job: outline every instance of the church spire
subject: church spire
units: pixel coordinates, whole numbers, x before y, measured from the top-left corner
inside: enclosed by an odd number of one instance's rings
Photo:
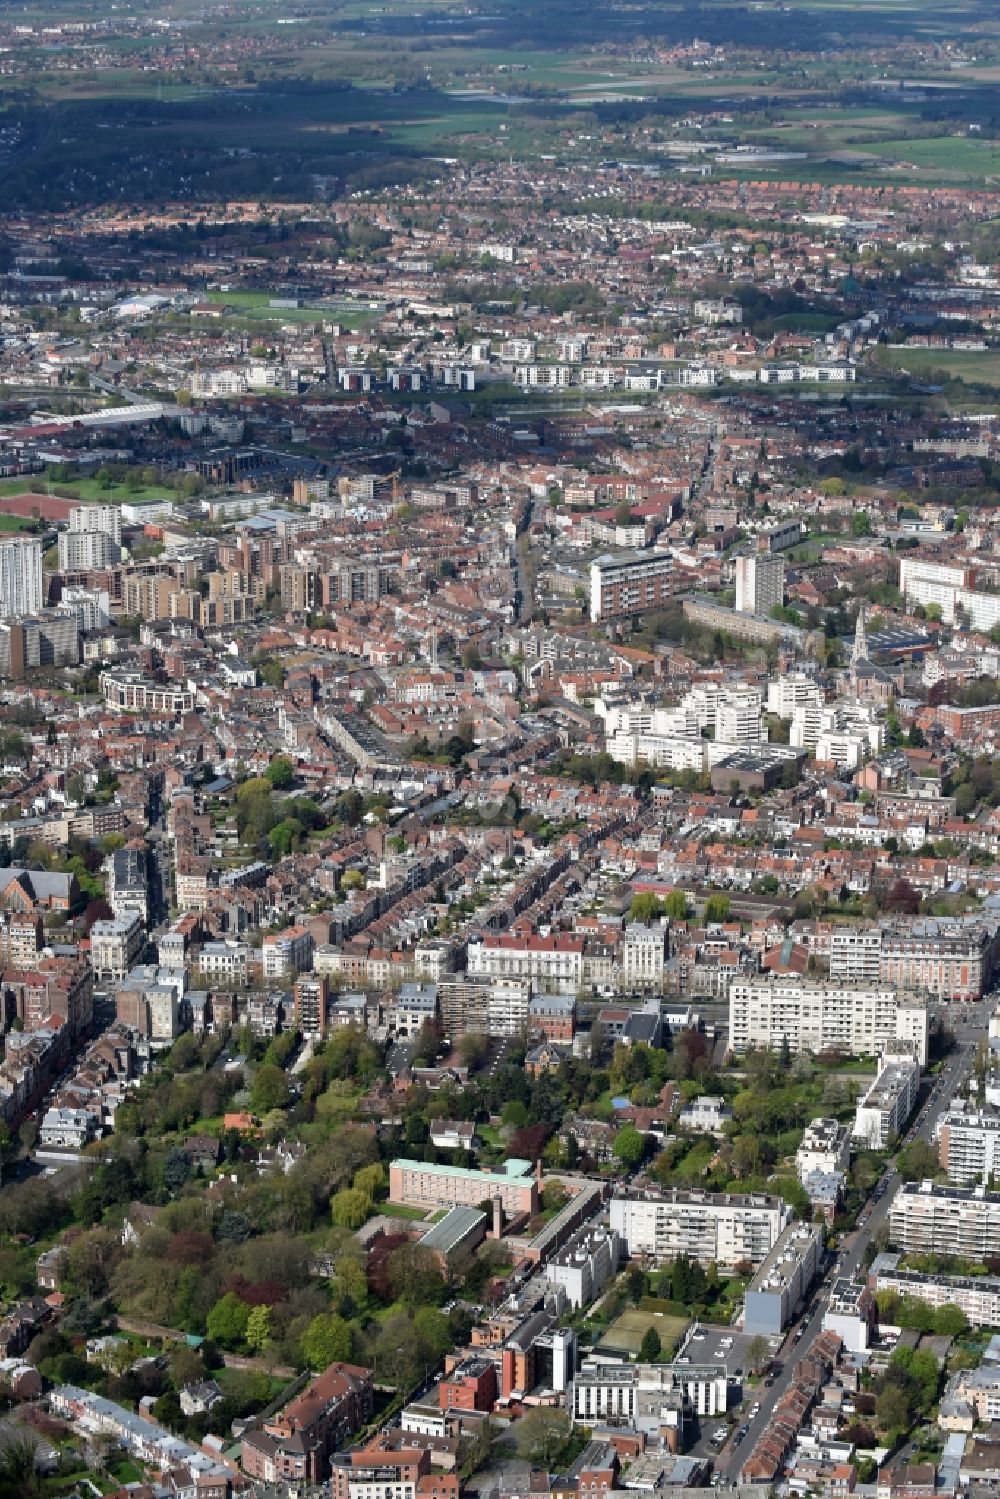
[[[851,659],[851,665],[856,668],[859,663],[868,661],[868,645],[866,627],[866,602],[863,600],[860,606],[856,623],[856,628]]]

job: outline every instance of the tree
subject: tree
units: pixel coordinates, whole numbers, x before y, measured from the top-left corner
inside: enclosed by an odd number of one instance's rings
[[[250,1311],[247,1320],[245,1340],[248,1347],[254,1355],[263,1353],[271,1339],[271,1307],[262,1304],[253,1307]]]
[[[626,1125],[616,1134],[612,1147],[613,1154],[628,1170],[634,1170],[640,1165],[646,1151],[646,1138],[634,1125]]]
[[[180,1147],[173,1147],[164,1158],[162,1169],[162,1178],[165,1189],[172,1193],[179,1192],[191,1177],[191,1163],[186,1151]]]
[[[520,1455],[532,1462],[541,1464],[545,1469],[551,1469],[570,1436],[571,1425],[568,1413],[560,1409],[539,1407],[527,1412],[515,1425],[515,1442]]]
[[[388,1259],[388,1284],[394,1298],[419,1307],[430,1307],[440,1303],[445,1293],[445,1283],[438,1259],[431,1250],[424,1248],[418,1243],[407,1243],[392,1251]]]
[[[661,1340],[657,1331],[653,1325],[648,1325],[643,1335],[638,1354],[638,1361],[645,1364],[655,1362],[661,1351]]]
[[[720,894],[713,894],[706,900],[704,915],[707,924],[720,924],[728,921],[731,907],[731,903],[728,896]]]
[[[641,892],[633,895],[630,908],[630,919],[635,922],[647,923],[658,918],[663,912],[664,908],[663,903],[655,893],[649,892]]]
[[[301,1343],[303,1357],[312,1369],[324,1370],[332,1363],[350,1361],[353,1351],[353,1343],[351,1327],[343,1318],[334,1313],[321,1313],[313,1318],[302,1336]]]
[[[277,756],[270,763],[266,772],[266,777],[273,789],[280,790],[286,789],[293,783],[295,776],[295,768],[291,761],[285,756]]]
[[[334,1225],[354,1232],[361,1227],[372,1213],[372,1200],[366,1192],[353,1188],[347,1188],[335,1194],[331,1200],[331,1212]]]
[[[888,910],[901,912],[905,914],[914,915],[919,911],[920,899],[919,894],[909,881],[904,878],[898,878],[888,892],[886,903]]]
[[[897,1162],[897,1166],[901,1177],[907,1181],[920,1181],[932,1178],[939,1173],[940,1167],[937,1151],[927,1142],[921,1139],[914,1139],[900,1151]]]
[[[290,1095],[287,1076],[281,1068],[271,1064],[263,1064],[257,1070],[254,1080],[252,1092],[252,1101],[255,1112],[265,1114],[271,1110],[285,1108],[288,1104]]]
[[[869,514],[865,511],[856,511],[852,516],[851,524],[852,532],[855,537],[866,537],[872,535],[872,528]]]
[[[663,900],[663,906],[664,914],[672,921],[678,921],[686,919],[688,910],[688,901],[686,892],[680,889],[674,889],[667,893]]]
[[[947,1303],[935,1309],[934,1328],[935,1334],[956,1337],[967,1331],[969,1324],[966,1315],[958,1305],[951,1303]]]
[[[769,1360],[770,1354],[768,1339],[761,1335],[757,1335],[750,1339],[745,1352],[748,1365],[753,1372],[760,1372]]]
[[[206,1320],[206,1330],[211,1339],[226,1348],[236,1348],[245,1340],[249,1317],[249,1307],[233,1292],[227,1292],[211,1309]]]

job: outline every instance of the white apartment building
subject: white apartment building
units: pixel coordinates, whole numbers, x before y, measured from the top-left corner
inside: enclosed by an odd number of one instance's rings
[[[144,924],[138,914],[131,911],[120,918],[95,922],[90,932],[91,952],[91,961],[96,977],[103,981],[124,979],[138,958],[145,944]]]
[[[729,992],[730,1048],[739,1053],[754,1047],[779,1049],[786,1040],[790,1051],[814,1054],[836,1050],[848,1055],[872,1056],[899,1050],[911,1051],[922,1066],[926,1064],[928,1028],[926,1007],[916,1002],[900,1002],[895,989],[842,986],[774,976],[734,981]]]
[[[782,1333],[800,1307],[818,1272],[823,1248],[822,1230],[820,1225],[795,1222],[786,1227],[748,1287],[744,1298],[743,1329],[746,1334],[770,1336]]]
[[[962,1276],[938,1275],[898,1269],[900,1254],[885,1253],[878,1255],[869,1272],[869,1282],[875,1291],[890,1291],[905,1297],[918,1299],[935,1309],[945,1305],[956,1305],[964,1312],[970,1323],[976,1326],[1000,1327],[1000,1279],[990,1276]]]
[[[951,1181],[960,1186],[972,1186],[991,1183],[991,1179],[1000,1177],[1000,1113],[990,1109],[977,1110],[957,1100],[939,1121],[937,1132],[940,1165]]]
[[[900,563],[900,588],[908,605],[939,606],[944,623],[952,624],[960,615],[975,629],[987,632],[1000,621],[1000,595],[978,591],[974,588],[972,571],[959,567],[952,567],[907,556]]]
[[[816,1173],[827,1175],[846,1169],[850,1155],[850,1140],[847,1128],[834,1119],[816,1118],[808,1124],[796,1154],[796,1173],[800,1181]]]
[[[564,1289],[571,1308],[578,1309],[589,1305],[600,1293],[617,1272],[620,1255],[620,1242],[614,1230],[599,1225],[587,1228],[576,1236],[546,1264],[542,1273],[545,1280]]]
[[[120,545],[122,538],[122,511],[120,506],[94,504],[77,506],[71,509],[69,517],[69,533],[100,532],[107,535],[116,543]]]
[[[621,947],[620,974],[623,987],[630,988],[662,990],[666,949],[666,927],[658,923],[647,926],[641,923],[631,923],[626,927]]]
[[[57,542],[59,571],[64,572],[88,571],[113,565],[121,559],[121,546],[109,535],[101,530],[60,532]]]
[[[671,1260],[682,1254],[706,1264],[713,1263],[730,1269],[744,1262],[756,1266],[764,1261],[790,1217],[790,1210],[781,1199],[761,1194],[742,1195],[673,1189],[624,1190],[611,1199],[610,1223],[630,1257],[646,1255],[660,1261]]]
[[[279,980],[284,977],[295,976],[311,968],[315,944],[312,935],[305,927],[292,926],[276,934],[270,934],[264,937],[261,950],[263,975],[266,980]]]
[[[982,1186],[969,1189],[935,1185],[930,1182],[903,1184],[892,1203],[889,1221],[889,1237],[893,1246],[905,1254],[922,1252],[955,1255],[978,1261],[1000,1254],[1000,1193],[989,1192]]]
[[[41,544],[38,540],[10,537],[0,539],[0,618],[14,618],[37,613],[44,605]]]
[[[729,1381],[724,1368],[692,1364],[646,1365],[605,1364],[595,1360],[585,1360],[573,1381],[568,1402],[574,1422],[589,1426],[612,1426],[660,1433],[665,1397],[686,1396],[701,1418],[724,1416],[728,1403]]]
[[[803,672],[791,672],[768,682],[767,711],[784,719],[792,718],[797,708],[812,704],[818,712],[824,705],[824,695],[814,678]]]
[[[766,554],[737,558],[735,570],[736,591],[735,608],[737,612],[768,616],[774,608],[782,606],[784,599],[784,564],[780,557]]]
[[[879,927],[860,927],[853,924],[833,927],[830,937],[829,975],[832,982],[847,984],[861,984],[877,986],[881,975],[882,931]]]
[[[857,1105],[852,1135],[865,1149],[881,1150],[900,1137],[917,1101],[919,1087],[920,1067],[913,1056],[885,1056],[875,1080]]]
[[[518,937],[508,933],[490,935],[469,943],[467,970],[472,977],[528,979],[543,989],[559,993],[575,993],[582,985],[584,939],[563,935]]]

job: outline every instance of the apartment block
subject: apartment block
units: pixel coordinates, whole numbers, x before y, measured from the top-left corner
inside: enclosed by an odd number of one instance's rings
[[[819,1269],[823,1248],[822,1228],[818,1225],[795,1222],[785,1228],[747,1289],[744,1302],[743,1327],[747,1334],[770,1336],[782,1333],[802,1305]]]
[[[772,976],[734,982],[729,991],[730,1046],[738,1053],[751,1047],[780,1048],[786,1041],[792,1053],[839,1051],[846,1055],[871,1055],[910,1049],[921,1065],[926,1065],[928,1026],[926,1006],[899,1000],[895,989],[840,986]]]
[[[603,1364],[593,1360],[585,1360],[572,1383],[569,1405],[574,1422],[588,1426],[610,1426],[659,1434],[663,1426],[682,1422],[684,1403],[702,1418],[724,1416],[729,1402],[729,1382],[725,1369],[694,1364],[644,1365]]]
[[[660,608],[671,598],[673,563],[669,555],[650,551],[637,551],[621,554],[606,554],[591,562],[590,579],[590,616],[592,622],[597,623],[626,618]]]
[[[917,1299],[935,1309],[947,1305],[959,1306],[972,1325],[994,1328],[1000,1325],[1000,1278],[992,1276],[971,1276],[941,1275],[899,1269],[901,1254],[886,1252],[877,1256],[868,1271],[868,1285],[873,1292],[888,1291],[910,1299]]]
[[[602,1224],[583,1229],[544,1266],[543,1275],[546,1280],[564,1289],[571,1308],[578,1309],[589,1305],[617,1272],[621,1245],[616,1233]]]
[[[984,1109],[980,1111],[956,1101],[940,1121],[938,1128],[939,1161],[950,1180],[960,1186],[988,1185],[992,1178],[1000,1177],[1000,1112]]]
[[[678,1189],[623,1190],[613,1197],[610,1206],[610,1223],[630,1257],[647,1255],[662,1263],[683,1254],[707,1264],[712,1262],[731,1269],[739,1265],[759,1266],[767,1257],[790,1218],[790,1211],[783,1200],[762,1194],[741,1195]]]
[[[891,1244],[903,1253],[922,1252],[955,1255],[981,1261],[988,1256],[1000,1254],[1000,1193],[988,1192],[983,1186],[966,1189],[924,1183],[904,1183],[892,1203],[889,1221],[889,1235]]]
[[[741,558],[736,559],[735,572],[736,589],[735,606],[737,612],[758,615],[769,616],[774,608],[781,606],[784,601],[784,563],[779,557],[765,554]]]
[[[884,1149],[900,1137],[916,1105],[919,1087],[920,1066],[912,1056],[889,1056],[881,1061],[877,1077],[858,1103],[852,1134],[854,1139],[871,1151]]]

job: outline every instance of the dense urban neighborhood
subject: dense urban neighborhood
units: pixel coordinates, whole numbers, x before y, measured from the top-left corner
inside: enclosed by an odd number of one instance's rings
[[[65,2],[0,10],[0,1371],[0,1499],[707,1499],[713,1489],[745,1499],[986,1499],[1000,1484],[1000,34],[991,5],[873,7],[861,39],[835,4],[510,6],[228,5]]]

